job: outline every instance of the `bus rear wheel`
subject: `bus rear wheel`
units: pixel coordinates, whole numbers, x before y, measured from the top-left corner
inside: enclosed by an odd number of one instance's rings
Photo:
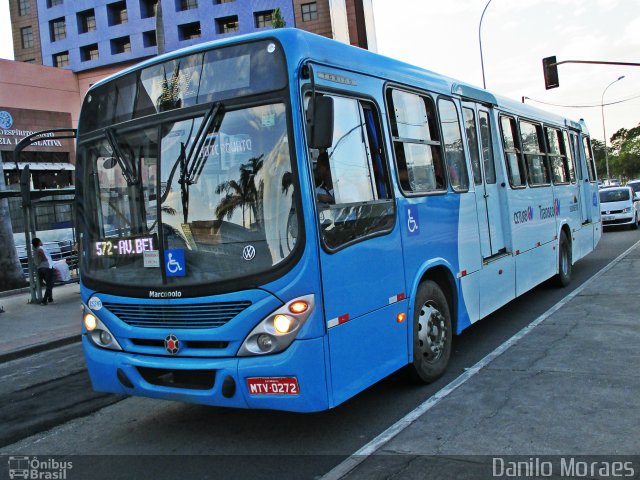
[[[425,281],[418,288],[414,310],[413,327],[413,360],[408,369],[411,377],[415,380],[427,383],[433,382],[443,374],[448,364],[451,352],[452,336],[452,326],[450,310],[445,295],[437,284],[432,281]]]
[[[566,287],[571,282],[572,266],[571,248],[565,232],[562,232],[560,236],[559,248],[558,271],[556,278],[556,282],[559,287]]]

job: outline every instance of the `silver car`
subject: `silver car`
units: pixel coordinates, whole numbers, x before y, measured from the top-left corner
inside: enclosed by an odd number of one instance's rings
[[[640,197],[636,197],[631,187],[626,186],[624,187],[607,187],[603,188],[599,191],[603,226],[628,225],[633,229],[638,229],[638,224],[640,217]]]

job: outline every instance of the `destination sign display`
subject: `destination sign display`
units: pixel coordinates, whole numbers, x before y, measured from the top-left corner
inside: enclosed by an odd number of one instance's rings
[[[93,242],[93,246],[92,250],[95,255],[99,257],[128,257],[141,256],[146,252],[157,250],[155,235],[147,235],[149,236],[127,237],[122,237],[106,238]]]

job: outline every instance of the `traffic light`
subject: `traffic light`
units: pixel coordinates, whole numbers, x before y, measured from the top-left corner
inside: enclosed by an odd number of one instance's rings
[[[557,88],[559,85],[558,72],[556,58],[555,56],[543,58],[543,70],[545,83],[545,87],[548,91],[548,89]]]

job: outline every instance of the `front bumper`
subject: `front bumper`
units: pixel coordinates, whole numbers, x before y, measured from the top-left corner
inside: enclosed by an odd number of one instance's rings
[[[272,409],[301,412],[325,411],[329,406],[323,339],[295,340],[287,350],[278,354],[252,357],[199,358],[175,356],[170,357],[137,354],[98,348],[83,334],[83,347],[90,376],[94,390],[216,406],[259,409]],[[143,378],[142,372],[145,368],[177,371],[214,370],[213,387],[205,390],[153,384]],[[299,386],[299,395],[253,395],[248,392],[247,377],[293,377],[297,378]],[[230,396],[223,395],[223,383],[230,377],[235,385],[235,392]],[[117,377],[119,369],[131,383],[129,387]]]
[[[635,211],[630,213],[625,213],[609,214],[601,213],[602,222],[604,226],[625,225],[630,225],[634,223],[635,219]]]

